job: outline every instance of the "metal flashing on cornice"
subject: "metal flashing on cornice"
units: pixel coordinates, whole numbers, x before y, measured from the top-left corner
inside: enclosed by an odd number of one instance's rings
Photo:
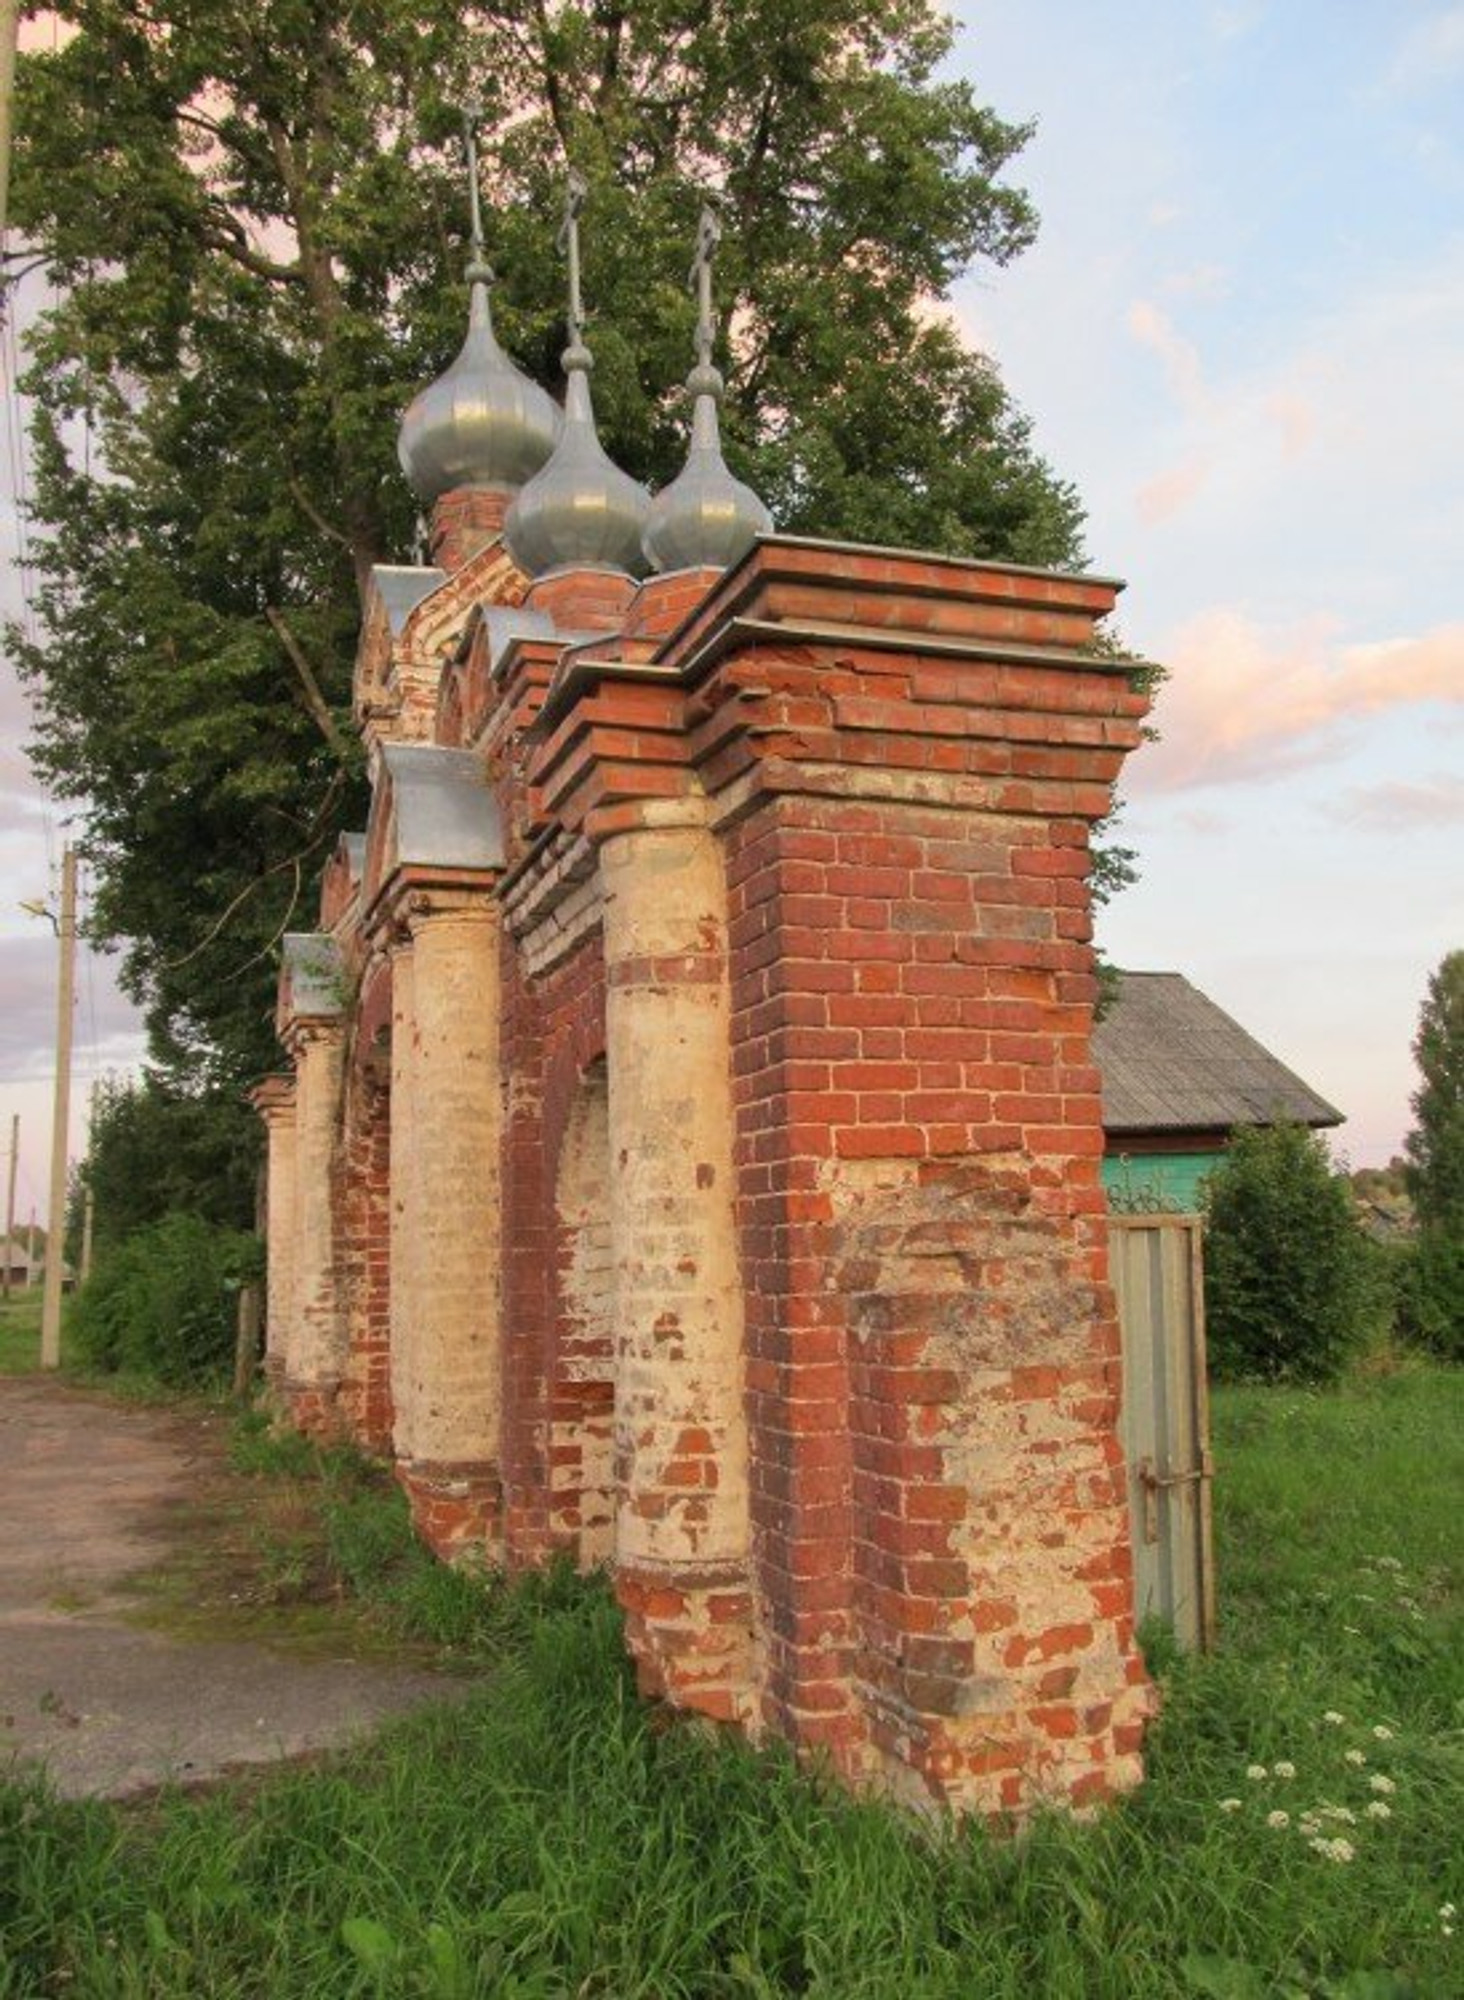
[[[1124,579],[1088,571],[1073,571],[972,557],[894,545],[880,545],[790,534],[780,532],[760,536],[743,563],[753,560],[759,550],[802,549],[833,555],[895,560],[964,571],[1014,575],[1078,585],[1105,587],[1122,592],[1127,586]]]
[[[345,991],[344,967],[337,941],[328,933],[286,933],[282,940],[282,966],[289,999],[288,1018],[293,1020],[337,1018],[344,1011]]]
[[[533,725],[536,731],[545,732],[565,716],[582,691],[608,678],[673,686],[682,685],[684,677],[681,668],[656,661],[636,661],[577,653],[550,686]]]
[[[481,759],[471,751],[436,745],[384,744],[381,761],[391,785],[395,828],[394,866],[398,869],[412,866],[479,871],[503,868],[505,857],[500,807]]]
[[[695,687],[736,644],[837,645],[861,650],[915,653],[935,657],[966,659],[1005,665],[1046,667],[1067,671],[1080,664],[1085,670],[1127,675],[1146,667],[1147,662],[998,639],[934,633],[922,629],[856,626],[810,621],[761,620],[734,616],[717,626],[695,651],[686,656],[672,672],[686,687]]]
[[[376,564],[371,569],[370,580],[386,611],[392,637],[399,636],[413,610],[447,580],[445,570],[433,567]]]

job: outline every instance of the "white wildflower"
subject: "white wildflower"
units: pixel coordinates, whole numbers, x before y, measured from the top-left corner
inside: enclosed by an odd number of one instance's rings
[[[1394,1733],[1391,1728],[1383,1724],[1378,1724],[1373,1726],[1371,1733],[1376,1740],[1385,1742],[1393,1740]]]
[[[1345,1762],[1358,1768],[1366,1764],[1366,1755],[1362,1750],[1355,1748],[1350,1748],[1344,1754]]]
[[[1243,1802],[1237,1797],[1228,1797],[1219,1801],[1219,1810],[1226,1813],[1232,1813],[1240,1810]]]
[[[1374,1558],[1376,1567],[1394,1572],[1401,1572],[1404,1566],[1400,1560],[1389,1556]]]
[[[1364,1810],[1367,1817],[1377,1820],[1385,1820],[1391,1817],[1392,1808],[1381,1799],[1376,1799],[1369,1802]]]
[[[1325,1723],[1332,1726],[1340,1726],[1344,1724],[1347,1718],[1341,1713],[1334,1710],[1329,1710],[1324,1713],[1322,1718]]]
[[[1328,1805],[1318,1809],[1318,1816],[1323,1819],[1331,1820],[1343,1824],[1352,1825],[1356,1823],[1356,1814],[1348,1807]]]
[[[1260,1764],[1253,1764],[1247,1767],[1245,1774],[1248,1780],[1259,1782],[1265,1780],[1268,1775],[1267,1767]]]
[[[1288,1827],[1290,1823],[1290,1814],[1283,1810],[1274,1810],[1267,1814],[1266,1825],[1273,1829],[1282,1829]]]
[[[1314,1838],[1308,1843],[1312,1849],[1333,1862],[1346,1863],[1354,1860],[1355,1850],[1352,1843],[1341,1837],[1331,1838]]]
[[[1376,1793],[1387,1795],[1395,1794],[1397,1788],[1395,1782],[1390,1778],[1380,1773],[1375,1773],[1369,1776],[1369,1786]]]
[[[1361,1636],[1360,1628],[1349,1624],[1344,1624],[1341,1629],[1346,1634],[1353,1636]]]
[[[1438,1912],[1440,1919],[1446,1922],[1451,1921],[1456,1915],[1456,1907],[1451,1901],[1441,1904]]]
[[[1283,1760],[1276,1763],[1273,1767],[1274,1776],[1285,1779],[1293,1779],[1296,1774],[1296,1767],[1292,1762]]]

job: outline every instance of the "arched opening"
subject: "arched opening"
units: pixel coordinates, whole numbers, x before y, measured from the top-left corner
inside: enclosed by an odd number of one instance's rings
[[[614,1262],[610,1228],[608,1087],[604,1059],[590,1065],[581,1077],[565,1128],[555,1188],[557,1306],[550,1383],[550,1516],[553,1541],[574,1550],[583,1568],[608,1561],[614,1550]]]

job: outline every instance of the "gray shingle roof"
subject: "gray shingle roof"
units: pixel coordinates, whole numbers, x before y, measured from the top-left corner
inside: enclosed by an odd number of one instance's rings
[[[1101,1071],[1104,1126],[1108,1134],[1228,1130],[1236,1126],[1268,1124],[1288,1120],[1314,1127],[1339,1124],[1344,1117],[1180,974],[1118,972],[1118,995],[1093,1035],[1093,1059]]]

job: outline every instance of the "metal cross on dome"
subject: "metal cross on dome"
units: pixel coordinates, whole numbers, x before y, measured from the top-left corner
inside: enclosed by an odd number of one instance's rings
[[[712,300],[711,265],[722,235],[721,225],[713,208],[707,203],[700,212],[695,254],[688,277],[688,287],[697,293],[698,315],[695,337],[695,348],[699,367],[711,367],[715,328]]]
[[[587,195],[587,183],[577,169],[570,167],[567,178],[563,222],[557,240],[557,247],[561,254],[567,254],[569,296],[568,327],[570,349],[583,346],[583,311],[581,289],[580,245],[578,221]]]
[[[491,283],[493,274],[487,263],[482,213],[477,140],[477,128],[483,116],[483,107],[477,100],[470,100],[463,106],[463,132],[468,174],[471,224],[471,251],[470,274]]]

